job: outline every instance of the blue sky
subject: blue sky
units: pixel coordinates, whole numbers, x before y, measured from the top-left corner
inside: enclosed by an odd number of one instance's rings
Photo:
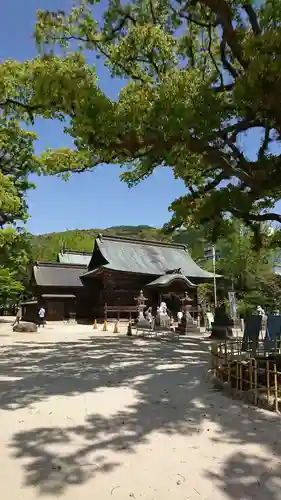
[[[72,176],[71,181],[65,182],[56,178],[40,178],[36,179],[37,188],[28,195],[29,210],[31,217],[27,225],[29,231],[36,234],[79,228],[103,228],[116,225],[130,225],[147,224],[158,227],[163,225],[170,217],[168,207],[171,201],[185,192],[182,182],[173,178],[172,172],[168,169],[160,169],[149,179],[145,181],[135,188],[129,189],[119,179],[120,167],[108,165],[99,167],[93,172]],[[11,58],[19,60],[29,59],[36,55],[36,48],[32,35],[37,9],[66,10],[72,5],[72,0],[10,0],[1,4],[0,35],[0,60]],[[38,120],[35,129],[39,137],[37,144],[37,153],[48,147],[58,147],[71,145],[71,139],[63,133],[61,124],[53,121]],[[112,98],[116,97],[121,87],[121,83],[112,79],[99,60],[97,70],[99,78],[99,84],[106,94]]]
[[[78,175],[73,175],[70,181],[66,182],[53,177],[36,179],[36,189],[30,192],[28,198],[29,210],[31,217],[27,225],[29,231],[36,234],[79,228],[103,228],[116,225],[131,225],[146,224],[159,227],[169,220],[168,205],[177,197],[185,193],[183,182],[174,179],[170,169],[159,169],[149,178],[133,189],[129,189],[119,179],[120,167],[111,165],[97,167],[95,171]],[[21,60],[32,58],[36,55],[36,48],[32,36],[37,9],[62,10],[68,10],[72,4],[72,0],[10,0],[1,4],[0,35],[0,60],[9,58]],[[63,133],[62,125],[55,121],[38,120],[35,129],[39,137],[36,147],[38,153],[48,147],[58,147],[71,145],[71,138]],[[109,97],[116,98],[123,82],[113,80],[100,61],[95,60],[100,86]],[[247,150],[248,156],[253,156],[256,144],[259,139],[258,135],[254,133],[246,139]]]

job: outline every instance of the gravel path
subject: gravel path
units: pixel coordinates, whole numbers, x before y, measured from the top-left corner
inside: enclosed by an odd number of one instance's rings
[[[2,496],[6,500],[25,500],[62,498],[68,500],[227,500],[281,500],[281,442],[280,437],[281,417],[233,401],[212,388],[206,378],[208,363],[208,343],[191,336],[178,342],[147,340],[117,336],[95,331],[88,327],[60,326],[47,327],[38,334],[12,334],[8,325],[0,325],[0,374],[0,461]]]

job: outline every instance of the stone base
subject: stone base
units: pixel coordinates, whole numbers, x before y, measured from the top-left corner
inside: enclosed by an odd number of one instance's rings
[[[151,323],[147,320],[145,318],[141,318],[137,320],[136,325],[137,329],[140,329],[151,330]]]
[[[188,333],[200,333],[200,329],[197,325],[192,322],[190,322],[186,324],[182,323],[181,322],[175,330],[178,334],[183,335],[188,335]]]
[[[20,322],[13,326],[13,331],[16,332],[37,332],[38,327],[37,326],[35,323],[31,322]]]

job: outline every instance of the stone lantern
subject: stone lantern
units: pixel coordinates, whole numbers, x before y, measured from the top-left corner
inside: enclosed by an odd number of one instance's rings
[[[145,304],[148,299],[144,296],[143,292],[141,289],[139,296],[134,299],[137,301],[138,316],[137,321],[137,326],[138,328],[149,329],[151,328],[150,322],[144,317],[144,310],[146,306],[146,304]]]

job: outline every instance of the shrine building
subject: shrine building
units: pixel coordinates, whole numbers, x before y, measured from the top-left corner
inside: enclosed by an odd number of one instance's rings
[[[27,320],[34,320],[37,314],[38,308],[42,306],[46,309],[46,321],[72,319],[89,321],[104,318],[106,307],[106,314],[120,317],[127,317],[136,311],[136,298],[142,289],[147,299],[147,306],[152,306],[154,312],[161,301],[165,300],[168,308],[173,314],[180,310],[180,299],[186,290],[192,299],[191,313],[198,314],[197,288],[198,284],[213,281],[213,274],[204,270],[193,261],[185,245],[100,234],[96,239],[92,253],[63,250],[58,254],[57,262],[35,262],[32,267],[30,278],[34,299],[22,303],[23,311],[23,318]]]

